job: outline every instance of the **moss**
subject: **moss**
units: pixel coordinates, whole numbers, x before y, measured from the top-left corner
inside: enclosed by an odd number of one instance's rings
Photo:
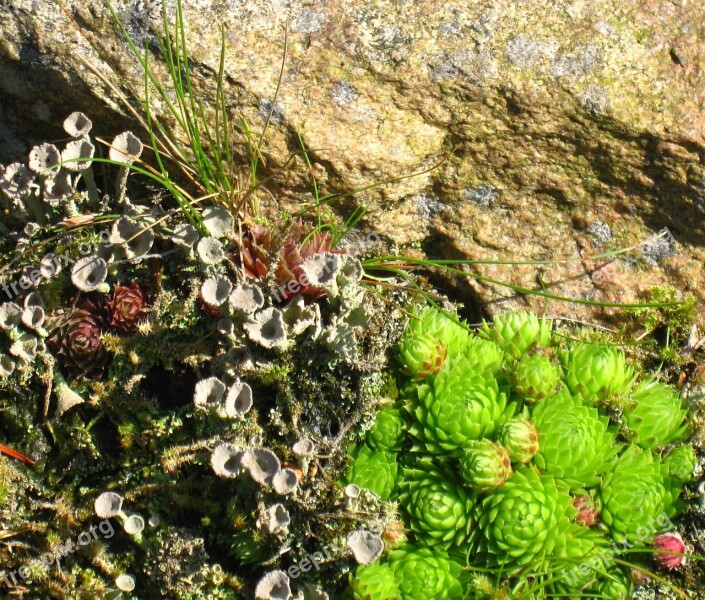
[[[627,309],[624,314],[631,320],[628,324],[623,324],[625,337],[638,330],[646,331],[655,347],[657,357],[663,362],[671,366],[682,365],[690,361],[689,356],[681,351],[687,342],[692,325],[696,320],[696,311],[699,301],[691,294],[682,294],[672,287],[656,286],[645,291],[640,298],[643,302],[654,303],[680,303],[672,306]]]
[[[695,311],[698,305],[698,300],[691,294],[683,295],[673,287],[655,286],[642,293],[643,302],[654,303],[667,303],[680,302],[678,306],[668,306],[657,308],[636,308],[627,310],[626,314],[633,318],[638,320],[641,325],[648,330],[652,330],[663,325],[670,328],[674,334],[683,335],[689,333],[690,328],[695,319]]]

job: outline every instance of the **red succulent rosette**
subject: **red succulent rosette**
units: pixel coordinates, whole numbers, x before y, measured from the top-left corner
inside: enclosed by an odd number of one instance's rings
[[[325,296],[326,290],[307,284],[307,279],[300,264],[306,259],[317,254],[328,252],[342,253],[333,249],[333,240],[327,231],[311,233],[310,229],[306,229],[300,221],[291,226],[280,252],[275,274],[279,288],[278,293],[279,298],[285,301],[297,294],[302,295],[308,304]],[[290,283],[299,284],[294,287],[296,291],[292,292],[288,287]]]
[[[257,279],[265,277],[269,271],[271,259],[270,258],[272,251],[272,238],[270,230],[264,226],[257,225],[250,228],[243,236],[240,250],[243,269],[246,275],[251,278]]]
[[[107,303],[108,323],[109,327],[125,335],[131,335],[137,332],[139,324],[148,318],[150,306],[146,292],[140,284],[133,282],[126,286],[115,285],[112,297]]]
[[[246,276],[256,279],[262,279],[268,276],[273,276],[273,282],[276,286],[275,299],[284,302],[298,294],[302,295],[308,304],[325,296],[325,290],[309,284],[301,266],[302,262],[312,256],[328,252],[341,254],[344,252],[333,250],[333,238],[328,231],[314,231],[311,226],[304,225],[302,221],[297,221],[286,230],[280,247],[276,244],[271,230],[262,225],[251,226],[243,236],[239,249],[241,265]]]
[[[81,375],[102,374],[109,361],[110,357],[101,340],[101,335],[103,323],[98,310],[91,302],[84,302],[82,307],[59,312],[55,317],[55,324],[47,339],[47,344],[59,364],[73,377]]]

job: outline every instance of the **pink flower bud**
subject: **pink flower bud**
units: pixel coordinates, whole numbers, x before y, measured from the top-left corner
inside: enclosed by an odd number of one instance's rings
[[[667,533],[656,535],[653,540],[654,549],[656,550],[655,559],[656,563],[662,568],[671,570],[679,566],[683,561],[684,557],[679,555],[686,552],[685,545],[681,536],[676,532],[667,532]]]

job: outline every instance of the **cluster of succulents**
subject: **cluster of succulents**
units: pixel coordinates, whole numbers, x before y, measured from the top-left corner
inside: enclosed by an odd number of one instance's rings
[[[55,310],[51,316],[52,328],[47,339],[47,344],[56,360],[71,375],[98,375],[102,373],[109,362],[110,356],[102,341],[102,335],[106,332],[113,332],[120,335],[132,335],[136,333],[140,324],[145,322],[149,316],[150,302],[146,291],[140,283],[132,282],[126,286],[115,285],[109,299],[94,301],[86,299],[75,308]]]
[[[528,579],[543,581],[535,590],[572,597],[582,594],[629,599],[634,585],[629,571],[615,561],[620,552],[633,547],[644,552],[620,557],[646,570],[652,561],[668,570],[680,565],[685,548],[673,522],[684,506],[679,498],[684,485],[691,481],[696,459],[688,439],[687,413],[676,390],[636,370],[619,349],[603,342],[573,341],[552,334],[552,323],[525,311],[501,314],[474,333],[451,314],[428,308],[412,319],[398,349],[402,375],[400,402],[381,411],[363,443],[352,450],[347,481],[399,506],[409,539],[372,564],[360,565],[350,578],[350,592],[356,600],[409,600],[482,597],[488,581],[477,572],[490,570],[499,580],[514,579],[517,593]],[[399,562],[416,565],[407,571]]]
[[[190,282],[200,281],[199,300],[202,311],[219,319],[216,324],[232,357],[249,356],[253,348],[283,352],[305,333],[333,355],[331,361],[354,361],[359,356],[358,333],[369,318],[360,281],[363,271],[358,259],[336,248],[328,231],[316,231],[301,220],[278,225],[267,223],[236,228],[234,216],[223,206],[209,206],[199,212],[200,225],[182,221],[180,212],[163,208],[158,200],[147,206],[131,201],[126,184],[131,165],[140,159],[143,149],[140,139],[128,131],[116,136],[110,144],[109,158],[119,164],[114,191],[101,197],[93,174],[96,158],[91,119],[79,111],[66,118],[63,128],[71,139],[62,150],[49,142],[32,148],[27,166],[17,162],[0,169],[0,203],[9,216],[2,230],[18,252],[29,252],[34,244],[58,228],[62,242],[53,252],[28,257],[37,263],[24,266],[23,277],[32,284],[25,298],[43,286],[53,286],[52,297],[68,294],[71,306],[50,301],[46,317],[51,323],[47,343],[55,358],[71,376],[101,374],[110,356],[101,339],[104,334],[133,335],[148,313],[149,300],[144,288],[155,287],[142,267],[143,280],[133,278],[134,268],[176,252],[175,258],[189,265]],[[107,202],[117,209],[118,218],[94,219],[107,208]],[[130,284],[114,286],[110,281],[125,279],[125,270],[130,270]],[[3,355],[3,369],[9,372],[15,360]],[[67,274],[62,274],[62,261],[71,265]],[[326,298],[323,314],[317,301]],[[33,326],[41,327],[39,316],[35,315]],[[79,293],[78,302],[65,290]],[[89,233],[102,226],[100,233]]]

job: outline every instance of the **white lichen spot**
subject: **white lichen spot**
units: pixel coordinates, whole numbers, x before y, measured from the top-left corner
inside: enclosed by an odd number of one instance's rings
[[[225,403],[225,413],[228,418],[241,418],[249,412],[253,404],[253,396],[251,387],[246,383],[238,381],[229,388]]]
[[[255,590],[255,596],[257,600],[292,600],[293,596],[291,590],[289,577],[284,571],[278,570],[267,573],[258,583]]]
[[[211,455],[211,466],[216,475],[226,478],[235,478],[245,470],[245,466],[242,463],[244,452],[234,445],[229,443],[222,443],[215,447]]]
[[[216,377],[212,377],[199,381],[196,385],[194,395],[194,405],[198,408],[206,409],[216,407],[222,403],[226,390],[226,386],[221,380]]]
[[[212,307],[219,307],[228,299],[233,287],[232,282],[226,277],[222,275],[215,275],[206,279],[201,286],[201,298],[206,304]]]
[[[225,257],[223,246],[221,242],[217,238],[208,236],[209,237],[203,237],[198,243],[196,249],[199,259],[206,265],[214,265],[223,261]]]
[[[369,531],[365,530],[356,530],[347,535],[347,546],[351,549],[358,564],[370,564],[380,557],[384,548],[384,543],[380,536]]]
[[[118,494],[114,492],[103,492],[94,500],[94,510],[96,515],[100,518],[111,518],[120,514],[122,511],[123,498]]]
[[[108,273],[108,267],[106,261],[96,256],[88,256],[80,259],[75,262],[71,271],[71,281],[76,288],[83,292],[91,292],[99,289],[105,283]]]
[[[282,311],[274,307],[270,307],[257,313],[244,324],[244,328],[251,340],[256,343],[268,349],[282,349],[286,348],[288,341],[287,333]]]

